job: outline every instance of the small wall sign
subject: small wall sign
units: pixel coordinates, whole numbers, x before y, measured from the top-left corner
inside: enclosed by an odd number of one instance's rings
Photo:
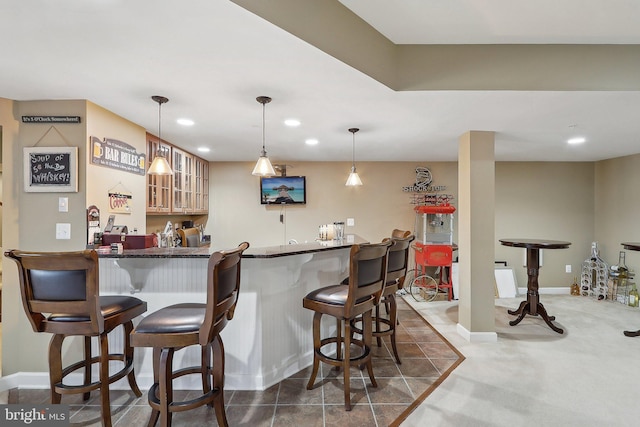
[[[77,147],[24,147],[24,188],[25,192],[77,192]]]
[[[130,204],[132,197],[132,193],[125,191],[119,191],[117,192],[111,191],[108,192],[109,200],[109,213],[131,214],[131,209]]]
[[[412,193],[411,203],[417,205],[433,205],[448,204],[453,201],[454,196],[450,194],[446,194],[440,193],[446,190],[446,185],[433,185],[433,177],[431,171],[426,167],[417,166],[415,170],[416,175],[415,182],[413,185],[402,187],[403,192]]]
[[[81,123],[81,116],[22,116],[22,122],[25,123],[52,123],[50,124],[57,123]]]
[[[97,165],[141,175],[145,174],[146,153],[137,153],[135,147],[119,140],[105,138],[101,140],[93,135],[90,140],[91,162]]]

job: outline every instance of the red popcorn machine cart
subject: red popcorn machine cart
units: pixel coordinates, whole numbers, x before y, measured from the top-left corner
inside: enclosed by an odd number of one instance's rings
[[[409,281],[409,291],[416,300],[423,300],[432,301],[438,299],[452,300],[453,294],[451,276],[451,270],[453,250],[453,231],[455,207],[448,204],[440,205],[421,205],[414,208],[416,214],[414,232],[416,239],[412,245],[415,257],[415,267],[407,281]]]

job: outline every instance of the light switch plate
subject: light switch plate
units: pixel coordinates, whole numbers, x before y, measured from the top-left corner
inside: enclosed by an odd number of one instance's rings
[[[68,212],[68,197],[59,197],[59,208],[58,206],[59,212]]]
[[[355,219],[353,218],[347,218],[347,222],[346,225],[349,226],[354,226],[355,224]]]
[[[70,223],[56,223],[56,239],[70,239],[71,225]]]

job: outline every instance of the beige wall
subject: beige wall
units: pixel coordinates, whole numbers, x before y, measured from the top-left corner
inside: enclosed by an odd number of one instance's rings
[[[639,219],[640,207],[639,187],[640,181],[640,154],[607,160],[596,163],[595,170],[596,182],[594,194],[595,228],[595,238],[598,242],[602,257],[608,264],[617,264],[619,251],[624,250],[620,243],[627,241],[640,242],[640,223]],[[640,252],[634,251],[626,251],[626,265],[637,272],[640,272]]]
[[[255,247],[285,244],[292,238],[299,242],[312,241],[317,237],[319,225],[355,218],[355,227],[346,227],[346,233],[355,233],[371,241],[379,241],[388,236],[394,228],[413,230],[414,216],[409,193],[402,192],[402,187],[415,184],[415,166],[425,166],[425,163],[411,163],[389,162],[374,163],[358,162],[357,168],[364,185],[360,187],[345,187],[351,164],[342,162],[330,163],[314,162],[296,163],[288,171],[288,175],[305,175],[307,183],[307,204],[300,206],[268,206],[260,204],[259,178],[251,175],[252,163],[229,163],[210,164],[210,212],[207,231],[211,235],[214,246],[222,248],[233,247],[243,240],[247,240]],[[426,163],[431,169],[435,185],[448,185],[447,190],[455,194],[457,190],[457,167],[455,163]],[[280,212],[284,214],[285,222],[280,224]]]
[[[101,226],[103,230],[109,217],[108,192],[113,191],[126,191],[132,194],[131,204],[132,208],[130,214],[115,214],[115,225],[127,225],[130,231],[137,227],[139,234],[145,233],[146,223],[146,181],[145,176],[117,170],[92,164],[90,151],[86,149],[85,163],[87,167],[86,198],[85,209],[91,205],[95,205],[100,209],[101,217]],[[138,153],[146,153],[146,130],[139,126],[122,118],[107,110],[88,101],[87,106],[87,113],[85,146],[88,146],[90,137],[94,136],[100,139],[108,138],[118,140],[133,146]]]
[[[498,162],[496,166],[496,239],[520,237],[527,238],[541,238],[568,241],[572,243],[569,249],[563,250],[543,251],[543,265],[540,271],[539,282],[541,287],[569,287],[575,275],[579,277],[582,261],[589,256],[591,242],[594,238],[594,163],[588,162]],[[526,287],[526,270],[522,268],[524,259],[524,249],[518,249],[502,246],[496,243],[496,260],[505,260],[510,266],[514,266],[519,287]],[[571,265],[573,273],[565,273],[566,264]]]

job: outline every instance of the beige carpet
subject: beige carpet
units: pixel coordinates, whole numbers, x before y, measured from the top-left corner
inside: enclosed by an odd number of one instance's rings
[[[509,326],[508,321],[515,318],[506,313],[507,308],[516,309],[522,298],[496,300],[496,329],[499,341],[492,343],[469,343],[456,332],[458,313],[457,302],[442,302],[420,303],[407,299],[429,322],[463,354],[466,358],[436,390],[406,419],[402,426],[608,426],[640,426],[640,337],[630,338],[623,335],[622,331],[640,329],[640,309],[628,307],[618,303],[596,301],[590,298],[562,295],[541,295],[541,300],[550,315],[557,316],[557,325],[565,329],[564,335],[556,334],[538,317],[527,316],[518,326]]]

